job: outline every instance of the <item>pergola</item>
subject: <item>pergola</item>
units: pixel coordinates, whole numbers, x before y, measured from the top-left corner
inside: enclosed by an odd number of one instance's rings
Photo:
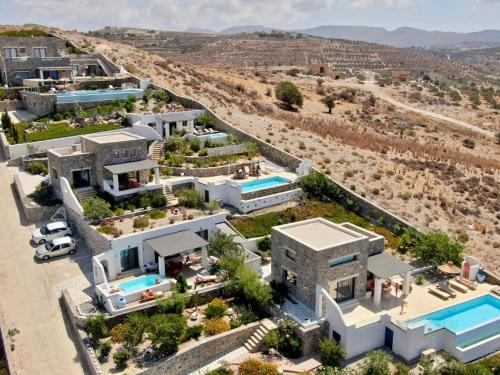
[[[131,172],[154,169],[155,177],[155,184],[160,184],[160,180],[159,165],[155,162],[149,159],[145,159],[140,161],[110,165],[103,167],[107,170],[113,175],[113,191],[117,193],[119,192],[119,175]]]
[[[415,269],[409,264],[386,252],[382,252],[382,253],[368,257],[367,270],[373,274],[375,278],[374,289],[374,304],[378,306],[381,304],[382,290],[382,285],[384,280],[399,275],[403,276],[403,295],[408,295],[410,292],[410,279],[411,271]]]
[[[160,258],[158,262],[159,264],[159,274],[164,277],[166,276],[165,265],[165,258],[177,255],[194,249],[201,248],[202,250],[202,266],[207,269],[208,265],[208,259],[207,248],[208,242],[206,241],[196,234],[190,231],[183,231],[158,237],[144,241],[144,246],[149,248],[156,252]]]

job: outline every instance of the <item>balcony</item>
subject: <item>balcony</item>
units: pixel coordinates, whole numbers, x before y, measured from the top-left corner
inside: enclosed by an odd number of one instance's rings
[[[116,197],[120,197],[127,196],[132,194],[149,190],[161,190],[162,188],[160,181],[159,165],[151,160],[148,159],[139,161],[106,166],[104,168],[108,175],[112,174],[112,180],[104,178],[102,188],[107,192]],[[154,182],[149,182],[149,174],[150,170],[154,170]]]

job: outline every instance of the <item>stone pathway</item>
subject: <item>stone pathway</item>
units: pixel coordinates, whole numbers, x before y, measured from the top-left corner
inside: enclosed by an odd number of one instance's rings
[[[91,282],[93,276],[92,273],[89,273],[84,275],[73,278],[60,283],[56,285],[52,288],[59,298],[63,289],[67,289],[76,306],[82,303],[91,301],[94,293],[94,288]]]

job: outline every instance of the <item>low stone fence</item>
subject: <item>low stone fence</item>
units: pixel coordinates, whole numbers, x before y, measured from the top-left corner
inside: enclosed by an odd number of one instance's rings
[[[63,311],[66,315],[69,321],[69,332],[72,337],[77,349],[80,361],[85,369],[87,374],[94,375],[101,375],[102,373],[96,354],[90,343],[89,339],[85,332],[80,329],[81,321],[77,318],[78,314],[75,307],[76,305],[66,289],[63,289],[61,298],[62,308]]]
[[[240,169],[245,167],[249,167],[253,164],[250,162],[242,162],[244,163],[230,164],[216,167],[196,168],[171,167],[173,175],[179,176],[183,175],[185,176],[206,177],[210,177],[222,175],[230,175]]]
[[[225,353],[242,345],[247,341],[260,326],[261,322],[255,322],[248,325],[240,327],[210,338],[204,338],[194,342],[190,345],[183,348],[174,355],[159,363],[155,366],[145,370],[140,374],[147,375],[172,375],[187,374],[195,370],[216,359]]]
[[[215,156],[227,154],[240,154],[244,152],[245,150],[245,145],[243,144],[232,144],[234,145],[230,145],[218,147],[208,148],[207,151],[207,155],[210,156]]]
[[[48,167],[48,158],[46,157],[22,157],[22,166],[26,171],[27,166],[33,163],[40,163]]]
[[[50,218],[61,205],[47,206],[41,206],[27,197],[25,193],[19,176],[16,173],[14,176],[14,183],[16,192],[19,199],[19,202],[25,217],[27,221],[32,222],[36,222],[46,220]]]
[[[2,100],[4,101],[0,101],[0,112],[9,111],[14,111],[19,110],[23,108],[23,104],[22,101],[18,100]]]
[[[308,327],[298,327],[297,330],[298,334],[302,341],[302,346],[301,350],[304,356],[309,356],[313,354],[318,352],[318,348],[319,342],[322,338],[329,336],[329,324],[327,320],[323,320],[312,326]]]
[[[266,189],[262,189],[245,193],[242,193],[241,198],[243,200],[250,200],[261,197],[276,194],[287,191],[292,190],[293,190],[299,187],[299,183],[286,183],[288,184],[280,185],[275,187],[271,187]]]

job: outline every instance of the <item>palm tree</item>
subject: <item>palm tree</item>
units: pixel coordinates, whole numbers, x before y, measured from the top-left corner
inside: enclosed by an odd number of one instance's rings
[[[328,109],[328,113],[330,114],[332,113],[332,109],[335,108],[335,103],[334,99],[331,95],[327,95],[320,101],[325,104]]]

